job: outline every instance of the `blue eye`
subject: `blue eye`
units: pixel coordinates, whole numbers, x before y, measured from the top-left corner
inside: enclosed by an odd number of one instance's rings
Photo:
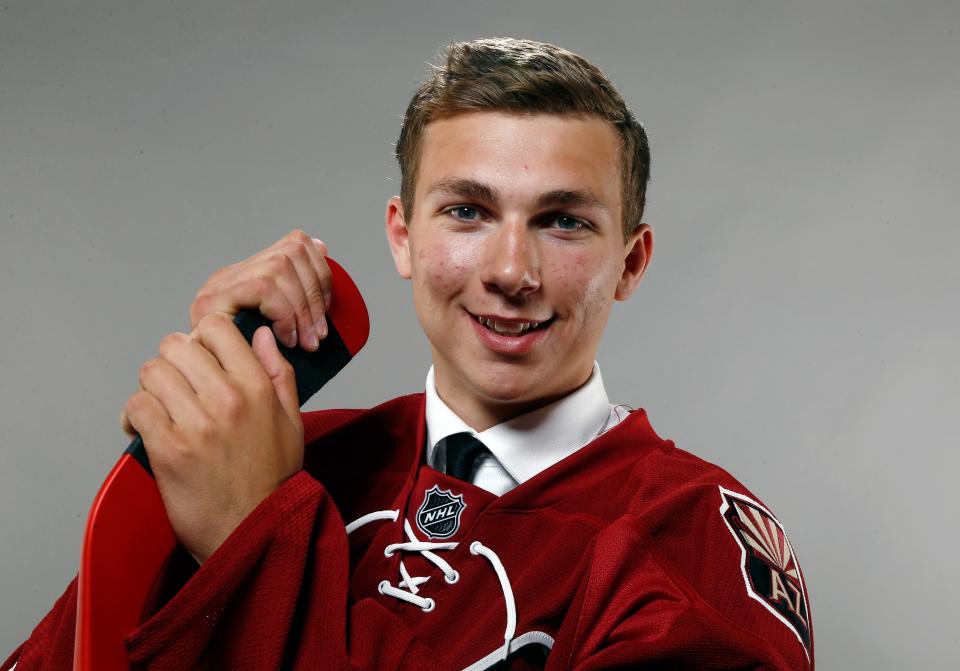
[[[450,213],[453,213],[456,218],[466,221],[473,221],[477,219],[479,215],[478,211],[475,208],[467,206],[460,206],[451,208]]]
[[[577,231],[586,228],[585,222],[575,218],[565,215],[558,215],[554,220],[557,224],[557,228],[564,231]]]

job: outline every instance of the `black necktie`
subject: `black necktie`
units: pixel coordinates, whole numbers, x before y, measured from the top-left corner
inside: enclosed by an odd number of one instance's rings
[[[457,479],[468,481],[473,474],[477,460],[480,456],[489,453],[488,448],[474,436],[469,433],[464,432],[451,435],[445,439],[446,447],[446,473]]]

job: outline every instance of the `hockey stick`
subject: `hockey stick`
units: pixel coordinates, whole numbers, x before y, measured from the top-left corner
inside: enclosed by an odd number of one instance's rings
[[[88,517],[81,554],[78,582],[78,605],[74,660],[74,671],[128,671],[129,663],[123,639],[140,624],[153,587],[177,543],[155,483],[141,438],[137,436],[108,475],[94,500]],[[335,261],[327,258],[332,274],[332,304],[327,316],[329,331],[316,352],[307,352],[297,346],[288,348],[278,342],[278,347],[294,368],[298,395],[301,405],[344,367],[366,342],[369,331],[369,318],[361,295],[350,277]],[[271,324],[257,310],[243,310],[233,320],[249,342],[258,326]]]

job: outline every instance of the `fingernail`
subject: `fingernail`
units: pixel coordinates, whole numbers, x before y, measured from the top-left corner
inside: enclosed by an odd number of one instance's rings
[[[295,347],[297,343],[297,332],[295,327],[291,333],[289,337],[287,342],[287,346],[291,348]]]
[[[308,348],[312,351],[318,349],[319,343],[318,336],[316,332],[308,332]]]
[[[320,339],[325,338],[328,332],[328,326],[326,321],[325,316],[321,316],[317,323],[317,334]]]

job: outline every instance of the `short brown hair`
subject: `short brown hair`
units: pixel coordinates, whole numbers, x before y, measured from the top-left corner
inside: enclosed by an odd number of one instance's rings
[[[650,168],[649,146],[645,130],[626,105],[619,93],[600,70],[576,54],[551,44],[514,38],[495,38],[451,43],[446,48],[446,66],[433,66],[433,73],[418,89],[408,105],[396,147],[396,155],[401,169],[401,198],[408,220],[413,214],[415,188],[424,129],[435,118],[471,111],[508,111],[522,113],[574,114],[582,113],[595,115],[612,123],[621,138],[621,194],[623,206],[623,231],[625,239],[641,223]]]

